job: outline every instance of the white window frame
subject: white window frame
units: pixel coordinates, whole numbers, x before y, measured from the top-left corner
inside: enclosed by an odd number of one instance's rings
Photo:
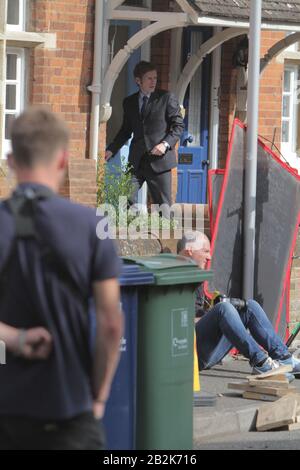
[[[282,106],[282,124],[285,122],[289,122],[289,133],[288,142],[281,142],[281,149],[284,157],[293,165],[293,161],[297,156],[296,152],[297,144],[297,124],[298,118],[297,114],[298,102],[297,90],[298,82],[298,65],[285,65],[284,71],[291,71],[290,89],[287,93],[284,89],[284,79],[283,81],[282,104],[283,102],[284,96],[289,96],[290,100],[289,113],[288,117],[283,116],[283,103]]]
[[[25,50],[21,48],[7,47],[6,50],[6,63],[7,61],[7,55],[12,54],[17,55],[17,61],[16,80],[5,79],[5,88],[4,92],[6,98],[6,85],[16,85],[16,108],[13,110],[6,109],[6,104],[5,102],[4,113],[3,138],[4,145],[3,146],[3,153],[2,158],[6,158],[7,154],[11,151],[11,143],[9,139],[5,139],[5,121],[6,115],[19,115],[24,108],[25,100]]]
[[[192,143],[188,143],[187,146],[190,147],[201,146],[201,122],[202,114],[201,110],[202,88],[202,65],[200,65],[194,75],[190,83],[189,99],[188,116],[188,135],[191,135],[194,139]],[[200,29],[198,30],[193,30],[191,33],[191,47],[190,54],[191,56],[197,52],[203,43],[203,33]]]
[[[26,0],[18,0],[19,2],[19,23],[16,25],[6,23],[6,27],[7,31],[25,31],[26,19]],[[9,0],[6,1],[9,2]]]

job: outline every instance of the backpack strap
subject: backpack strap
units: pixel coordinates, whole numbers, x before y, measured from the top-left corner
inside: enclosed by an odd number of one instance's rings
[[[55,195],[49,188],[39,188],[35,190],[31,188],[25,188],[25,190],[18,188],[10,198],[3,202],[6,204],[13,216],[15,221],[15,235],[10,252],[4,265],[0,273],[0,296],[2,291],[5,287],[11,263],[14,257],[17,256],[17,244],[19,239],[26,239],[33,238],[39,244],[42,262],[48,265],[60,281],[68,286],[75,298],[82,302],[85,308],[88,304],[88,293],[84,294],[80,285],[75,281],[66,264],[47,242],[41,238],[40,234],[37,232],[35,224],[35,216],[38,203],[40,200],[47,199]]]
[[[44,188],[39,188],[38,190],[34,190],[26,187],[24,191],[19,189],[14,192],[11,198],[5,201],[15,219],[16,238],[34,238],[40,240],[35,228],[34,218],[38,201],[52,197],[54,193],[50,189]]]

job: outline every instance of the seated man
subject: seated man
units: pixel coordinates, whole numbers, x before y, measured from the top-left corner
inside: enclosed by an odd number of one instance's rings
[[[220,303],[211,308],[205,297],[201,284],[196,292],[196,315],[199,319],[196,324],[197,351],[200,370],[212,368],[235,346],[249,361],[254,374],[264,373],[283,365],[293,365],[293,373],[300,373],[300,361],[290,354],[287,348],[275,331],[266,314],[259,304],[253,300],[248,300],[247,307],[238,311],[230,302]],[[190,231],[185,233],[182,239],[178,242],[177,249],[178,254],[188,257],[193,259],[201,269],[205,269],[208,261],[211,260],[209,239],[202,232]]]

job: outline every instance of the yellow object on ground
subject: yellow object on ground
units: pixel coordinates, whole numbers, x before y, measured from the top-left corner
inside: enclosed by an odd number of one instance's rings
[[[196,392],[200,392],[200,385],[199,372],[198,361],[196,345],[196,336],[194,332],[194,380],[193,391]]]

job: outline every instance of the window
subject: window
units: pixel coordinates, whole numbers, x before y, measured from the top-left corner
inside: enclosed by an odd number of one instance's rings
[[[21,31],[25,29],[25,18],[26,0],[7,0],[7,28],[8,30],[17,31]]]
[[[192,146],[201,146],[201,105],[202,83],[202,77],[203,69],[201,65],[195,73],[190,83],[189,92],[188,119],[188,134],[193,136]],[[198,51],[200,47],[203,42],[203,34],[201,30],[192,30],[190,38],[190,50],[189,55],[193,55]]]
[[[124,6],[128,6],[143,7],[144,5],[144,1],[142,0],[128,0],[123,3]]]
[[[298,80],[298,67],[296,66],[289,65],[285,67],[284,73],[283,86],[282,111],[282,139],[281,137],[283,155],[288,159],[296,156],[297,140],[297,120],[298,98],[297,94]]]
[[[12,123],[16,116],[20,113],[24,106],[24,97],[25,93],[24,78],[24,65],[25,55],[23,49],[7,48],[6,59],[6,71],[5,94],[5,109],[4,113],[5,117],[4,122],[4,155],[5,157],[11,148],[10,139],[10,128]]]

